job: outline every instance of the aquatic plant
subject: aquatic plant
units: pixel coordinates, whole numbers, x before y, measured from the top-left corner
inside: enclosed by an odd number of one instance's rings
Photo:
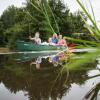
[[[47,26],[50,26],[47,28],[51,31],[49,32],[55,33],[54,27],[53,29],[51,22],[50,17],[51,16],[52,16],[54,20],[56,28],[56,30],[57,28],[59,32],[59,28],[57,23],[55,19],[55,17],[51,9],[47,0],[43,0],[35,1],[35,2],[32,0],[27,0],[27,1],[34,9],[38,11],[38,13],[39,13],[44,17],[43,20],[44,18],[47,23]],[[27,13],[33,20],[34,18],[31,13],[27,10]]]
[[[85,27],[89,30],[90,33],[89,34],[94,38],[96,39],[93,41],[86,40],[76,39],[68,37],[65,37],[65,39],[78,43],[81,43],[79,44],[84,46],[82,48],[86,46],[89,48],[91,48],[91,47],[95,49],[95,51],[93,52],[82,54],[82,55],[84,59],[74,60],[76,61],[71,61],[64,66],[64,67],[68,68],[72,70],[73,69],[77,69],[83,65],[89,62],[91,62],[95,61],[98,56],[100,53],[100,29],[98,28],[94,14],[94,13],[91,1],[89,0],[88,0],[90,4],[93,16],[90,14],[84,5],[81,0],[76,0],[79,5],[87,17],[90,22],[92,23],[92,27],[89,26],[82,16],[82,13],[80,13],[81,18],[82,18],[85,23]]]

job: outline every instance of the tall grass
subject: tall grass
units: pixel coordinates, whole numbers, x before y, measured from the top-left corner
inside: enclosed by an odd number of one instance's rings
[[[80,14],[81,17],[85,23],[85,26],[89,31],[92,36],[92,37],[96,38],[97,41],[91,41],[85,40],[77,39],[66,37],[67,40],[69,40],[80,43],[81,45],[81,43],[85,43],[90,47],[96,46],[94,47],[96,51],[95,52],[85,53],[87,54],[82,54],[82,55],[84,59],[81,59],[81,58],[77,60],[73,61],[71,61],[64,66],[65,67],[71,70],[73,69],[77,69],[83,65],[89,62],[94,62],[99,55],[100,53],[100,30],[97,25],[94,13],[93,7],[91,1],[89,0],[87,1],[91,4],[90,5],[92,11],[92,15],[90,14],[83,4],[81,0],[76,0],[80,7],[83,11],[84,12],[88,19],[92,24],[93,28],[90,27],[84,19],[81,13]]]
[[[93,7],[91,1],[89,0],[88,1],[90,5],[92,13],[92,15],[90,14],[84,5],[83,6],[82,0],[76,0],[80,7],[86,15],[88,19],[92,24],[93,28],[89,26],[85,20],[84,19],[81,13],[80,14],[81,17],[85,23],[85,27],[89,30],[91,36],[95,38],[95,40],[98,40],[96,41],[91,41],[78,39],[74,39],[72,38],[66,37],[67,40],[69,40],[80,43],[80,44],[83,43],[87,44],[90,48],[91,47],[95,46],[94,49],[95,47],[96,51],[92,53],[88,53],[84,55],[83,55],[85,59],[86,60],[81,59],[83,60],[78,60],[74,62],[72,62],[69,64],[68,65],[69,66],[80,66],[85,63],[89,61],[90,61],[91,58],[95,58],[96,60],[96,58],[100,53],[100,49],[99,51],[100,47],[100,41],[99,43],[100,39],[100,31],[97,25],[94,13]],[[50,7],[47,1],[45,3],[41,2],[44,4],[40,4],[40,7],[38,3],[37,6],[32,2],[29,2],[37,11],[43,14],[49,26],[51,31],[53,32],[51,33],[55,33],[55,31],[52,26],[50,21],[50,17],[48,13],[48,9],[50,11],[52,16],[53,16],[55,24],[59,32],[59,27],[57,23],[54,15],[51,8]],[[32,18],[32,16],[28,11],[28,15]],[[67,64],[66,66],[67,68]]]
[[[76,0],[79,5],[82,9],[84,13],[85,13],[88,19],[88,21],[89,19],[92,24],[94,28],[95,36],[100,39],[100,31],[96,23],[96,21],[95,17],[94,12],[91,1],[89,0],[88,0],[90,4],[93,16],[93,19],[92,16],[87,10],[83,4],[82,6],[81,0]]]
[[[47,22],[52,33],[55,33],[55,31],[53,27],[52,26],[50,19],[51,15],[53,17],[57,31],[59,32],[59,27],[56,21],[55,17],[51,8],[49,5],[48,0],[42,1],[40,2],[41,1],[36,0],[38,1],[37,4],[35,5],[32,1],[28,0],[27,0],[29,4],[30,3],[32,6],[32,7],[36,9],[39,13],[43,14],[43,15],[46,20],[46,22]],[[32,15],[31,15],[29,11],[27,11],[27,13],[30,17],[30,18],[34,19]],[[41,3],[39,4],[38,4],[38,2],[39,2]],[[50,17],[49,15],[50,12]]]

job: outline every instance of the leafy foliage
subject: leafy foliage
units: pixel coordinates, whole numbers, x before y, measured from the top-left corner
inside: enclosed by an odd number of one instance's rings
[[[41,35],[42,40],[48,40],[48,38],[52,36],[53,33],[60,33],[64,35],[65,36],[71,36],[70,32],[71,33],[78,32],[88,32],[86,28],[84,28],[84,22],[79,15],[79,12],[74,14],[72,14],[68,8],[62,1],[63,0],[48,0],[50,1],[44,0],[27,0],[26,7],[22,8],[17,8],[13,6],[11,6],[6,10],[5,10],[0,18],[0,41],[2,41],[0,45],[2,44],[6,45],[5,44],[9,45],[7,44],[12,44],[8,42],[12,41],[10,40],[15,41],[16,41],[17,37],[17,35],[19,39],[23,39],[28,38],[29,33],[30,34],[33,36],[36,31],[38,31],[42,34]],[[16,39],[14,40],[15,39],[12,40],[12,39],[12,37],[16,37]],[[19,36],[19,34],[20,34],[22,35]],[[10,34],[10,36],[7,35]],[[82,16],[84,16],[83,14]]]
[[[91,32],[89,34],[93,37],[94,37],[95,40],[89,41],[78,39],[77,39],[66,37],[66,39],[77,42],[82,43],[82,42],[88,45],[90,47],[88,48],[95,46],[94,49],[96,50],[94,52],[88,53],[82,55],[83,57],[83,59],[79,59],[76,61],[74,61],[64,66],[66,68],[68,68],[72,70],[75,69],[77,69],[83,65],[89,62],[91,62],[95,61],[98,57],[100,53],[100,49],[99,51],[100,47],[100,31],[97,26],[95,19],[95,17],[94,15],[92,19],[92,17],[85,7],[82,3],[81,0],[77,0],[78,3],[86,15],[87,17],[91,22],[93,26],[93,28],[89,27],[89,26],[86,22],[82,16],[81,12],[80,14],[81,18],[82,18],[86,25],[86,28]],[[92,4],[91,5],[92,11],[94,14],[93,9]]]

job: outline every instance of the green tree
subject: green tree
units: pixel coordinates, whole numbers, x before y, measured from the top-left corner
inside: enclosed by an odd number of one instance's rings
[[[41,33],[41,38],[43,41],[48,39],[50,37],[55,33],[60,33],[64,35],[65,36],[71,36],[71,33],[80,32],[87,32],[87,31],[84,27],[84,20],[83,22],[79,14],[79,13],[72,14],[68,8],[62,1],[63,0],[27,0],[26,7],[22,8],[18,8],[13,6],[11,6],[3,12],[2,16],[0,18],[0,40],[1,42],[0,43],[12,45],[13,41],[16,41],[16,39],[20,39],[22,40],[28,38],[29,34],[34,35],[35,32],[38,31]],[[84,17],[84,14],[83,15]]]
[[[25,37],[29,37],[27,35],[28,31],[27,33],[28,28],[27,30],[28,26],[27,25],[23,23],[24,24],[18,24],[20,23],[16,24],[12,27],[7,29],[4,33],[7,39],[8,44],[7,45],[8,47],[13,48],[14,47],[17,40],[24,40],[27,38]]]
[[[48,4],[47,0],[38,0],[40,1],[36,0],[35,1],[33,0],[28,0],[27,3],[26,11],[28,16],[30,16],[31,23],[31,27],[33,31],[34,34],[36,31],[40,31],[41,35],[41,37],[43,40],[47,40],[49,36],[50,37],[55,31],[56,30],[52,27],[51,20],[51,15],[52,17],[50,10],[48,6]]]
[[[4,27],[2,21],[0,21],[0,44],[2,47],[5,43],[5,37],[3,31],[4,31]]]
[[[24,22],[25,13],[23,8],[17,8],[13,6],[11,6],[6,10],[5,10],[1,16],[0,21],[0,39],[2,42],[2,44],[9,44],[10,39],[12,39],[14,33],[13,33],[14,31],[17,35],[16,30],[15,26],[18,24],[19,25],[20,23],[20,26],[23,26]],[[23,27],[19,27],[19,31],[20,29],[21,28]],[[10,36],[7,35],[11,34],[10,35]],[[18,28],[17,29],[18,31]]]

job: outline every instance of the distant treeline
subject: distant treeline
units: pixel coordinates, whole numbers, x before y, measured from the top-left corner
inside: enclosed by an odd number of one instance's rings
[[[27,1],[25,4],[26,6],[22,8],[18,8],[13,6],[13,5],[7,8],[3,13],[0,18],[0,45],[8,46],[12,47],[15,44],[16,40],[27,40],[29,35],[31,35],[33,36],[36,31],[38,31],[42,34],[41,35],[42,40],[46,40],[50,37],[51,37],[53,33],[60,33],[65,36],[71,36],[73,32],[74,33],[86,33],[88,32],[86,28],[84,26],[85,23],[84,22],[81,18],[79,13],[81,13],[78,11],[75,13],[74,14],[70,12],[70,9],[61,1],[63,0],[27,0]],[[87,19],[84,14],[84,13],[81,12],[85,20],[87,20]]]

